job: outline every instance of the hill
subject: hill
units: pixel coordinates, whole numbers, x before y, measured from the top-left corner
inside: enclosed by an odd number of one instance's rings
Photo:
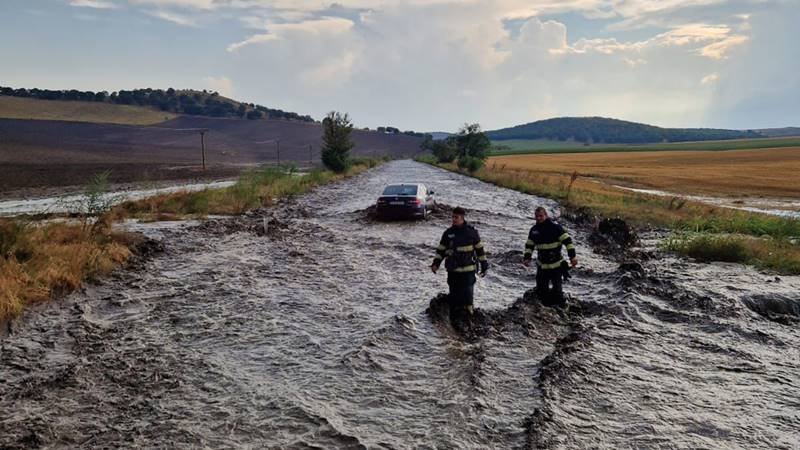
[[[800,127],[786,127],[782,128],[775,128],[761,129],[755,130],[759,133],[765,136],[772,137],[795,137],[800,136]]]
[[[44,100],[91,102],[106,104],[149,107],[155,110],[170,113],[214,117],[221,117],[255,119],[269,118],[311,122],[315,120],[309,116],[249,103],[244,103],[221,96],[216,92],[189,90],[176,90],[172,88],[165,90],[148,88],[131,90],[122,90],[110,93],[103,91],[99,92],[70,90],[56,90],[0,87],[0,96]]]
[[[758,132],[703,128],[663,128],[645,124],[600,117],[566,117],[549,119],[497,130],[487,131],[487,136],[494,141],[517,139],[544,139],[566,141],[571,139],[583,143],[644,143],[677,142],[736,139],[764,137]]]
[[[151,125],[178,117],[173,113],[158,111],[148,107],[81,101],[41,100],[30,98],[0,96],[0,118],[87,122],[133,125]]]

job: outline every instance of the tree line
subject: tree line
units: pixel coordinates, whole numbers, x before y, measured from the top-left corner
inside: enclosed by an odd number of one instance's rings
[[[493,140],[526,139],[547,139],[565,141],[570,139],[587,144],[597,143],[632,144],[739,139],[765,137],[751,129],[746,131],[704,128],[664,128],[638,123],[599,117],[588,117],[586,118],[554,118],[498,130],[486,132],[487,136]]]
[[[381,126],[376,128],[376,132],[387,134],[401,134],[416,137],[420,137],[424,138],[433,137],[429,133],[418,132],[411,130],[402,131],[396,127],[388,126]]]
[[[167,90],[149,88],[111,92],[103,91],[97,92],[73,90],[60,90],[13,88],[0,86],[0,95],[47,100],[98,102],[124,105],[132,105],[150,107],[166,112],[181,114],[215,117],[242,118],[254,120],[264,118],[315,122],[312,117],[250,103],[242,103],[221,97],[217,92],[167,89]]]

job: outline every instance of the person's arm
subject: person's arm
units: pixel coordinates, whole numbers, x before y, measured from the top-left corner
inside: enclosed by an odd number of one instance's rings
[[[485,253],[485,248],[477,230],[475,230],[475,234],[474,239],[475,242],[474,247],[475,253],[480,264],[481,270],[481,276],[485,276],[488,269],[488,260]]]
[[[447,248],[447,241],[446,236],[447,232],[445,231],[442,236],[439,244],[436,250],[436,255],[431,266],[430,266],[433,273],[436,273],[439,268],[441,263],[445,257],[445,253]]]
[[[535,243],[531,236],[531,232],[529,231],[528,239],[525,244],[525,248],[523,256],[523,264],[527,266],[529,265],[532,259],[533,252],[535,248]]]
[[[567,251],[570,261],[570,262],[573,267],[577,265],[577,260],[575,247],[572,239],[566,230],[561,225],[561,232],[559,237],[559,241],[564,245]]]

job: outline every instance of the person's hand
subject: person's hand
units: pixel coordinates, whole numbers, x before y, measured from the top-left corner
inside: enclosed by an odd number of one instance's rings
[[[578,263],[577,258],[578,257],[574,257],[570,258],[570,263],[572,267],[576,267]]]
[[[434,263],[434,265],[431,265],[430,267],[433,273],[436,274],[438,270],[438,265],[437,267]]]
[[[479,275],[482,279],[483,278],[486,276],[487,272],[488,271],[481,271]]]
[[[532,260],[523,260],[522,265],[526,267],[530,267],[531,261]]]

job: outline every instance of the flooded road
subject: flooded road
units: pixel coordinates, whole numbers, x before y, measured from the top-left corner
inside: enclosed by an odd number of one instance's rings
[[[554,203],[410,161],[397,161],[246,218],[196,223],[141,224],[136,229],[164,242],[165,252],[59,301],[35,307],[11,324],[11,333],[0,340],[0,448],[203,447],[306,448],[618,448],[639,447],[796,448],[800,434],[800,277],[776,277],[737,265],[700,265],[663,255],[627,264],[591,252],[587,234],[569,223],[582,265],[565,288],[575,298],[568,313],[518,301],[535,280],[519,263],[535,205]],[[441,213],[424,222],[377,223],[364,214],[387,182],[425,182],[443,204],[464,206],[488,248],[491,273],[475,287],[481,327],[468,339],[425,313],[431,299],[447,289],[445,275],[427,269],[449,217]]]
[[[61,196],[30,199],[0,200],[0,216],[12,216],[26,214],[50,214],[74,212],[79,213],[86,213],[86,205],[89,201],[88,194],[69,194]],[[218,189],[234,185],[236,181],[216,181],[208,183],[196,183],[148,189],[133,189],[121,190],[100,194],[95,201],[110,206],[124,202],[137,200],[158,195],[180,192],[193,192],[208,189]]]

